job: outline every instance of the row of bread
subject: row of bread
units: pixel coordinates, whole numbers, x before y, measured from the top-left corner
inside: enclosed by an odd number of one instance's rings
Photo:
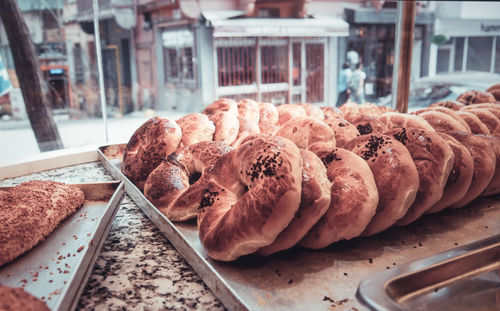
[[[267,255],[298,245],[315,250],[340,240],[376,234],[390,227],[409,224],[425,213],[437,212],[447,208],[463,207],[479,196],[500,193],[500,107],[491,93],[474,92],[464,93],[454,102],[437,103],[412,114],[405,114],[371,104],[357,105],[350,103],[343,105],[339,110],[307,104],[289,104],[278,106],[246,100],[219,99],[210,105],[200,114],[189,114],[176,121],[159,118],[150,119],[134,133],[125,150],[123,173],[140,188],[151,202],[173,222],[197,218],[200,240],[210,257],[226,261],[251,253]]]

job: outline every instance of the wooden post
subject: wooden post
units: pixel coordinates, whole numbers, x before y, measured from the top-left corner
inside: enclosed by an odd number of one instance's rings
[[[410,85],[411,67],[412,51],[416,9],[414,1],[398,1],[398,18],[396,28],[395,59],[393,70],[393,80],[392,93],[393,101],[392,105],[398,112],[408,112],[408,107],[409,91]]]
[[[2,7],[0,10],[0,17],[3,23],[9,42],[17,75],[25,103],[27,113],[39,147],[40,152],[64,148],[51,112],[47,106],[47,86],[43,80],[38,60],[35,52],[35,48],[26,25],[15,0],[2,0]]]

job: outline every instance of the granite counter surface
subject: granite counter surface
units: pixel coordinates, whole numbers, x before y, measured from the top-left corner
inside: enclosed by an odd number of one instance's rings
[[[165,237],[149,220],[126,194],[114,220],[112,226],[77,306],[77,310],[224,310],[224,306],[221,303]],[[12,179],[0,181],[1,186],[15,185],[24,181],[38,179],[60,181],[70,183],[111,181],[112,178],[98,161],[69,167],[56,169]]]

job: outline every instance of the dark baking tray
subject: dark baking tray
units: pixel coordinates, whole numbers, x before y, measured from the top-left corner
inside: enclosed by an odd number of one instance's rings
[[[235,310],[360,310],[369,308],[356,299],[356,293],[358,286],[362,280],[379,271],[393,269],[404,263],[410,262],[492,236],[500,231],[500,203],[498,198],[481,198],[464,208],[425,216],[415,223],[405,227],[393,228],[375,236],[337,243],[322,250],[313,251],[297,248],[267,257],[247,256],[230,263],[217,262],[208,257],[200,242],[195,222],[177,223],[171,222],[152,205],[144,196],[121,172],[122,156],[125,144],[99,147],[100,161],[113,177],[124,182],[125,190],[147,216],[170,241],[228,309]]]

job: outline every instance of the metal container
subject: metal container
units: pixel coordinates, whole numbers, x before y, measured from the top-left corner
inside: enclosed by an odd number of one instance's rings
[[[83,206],[63,221],[48,237],[33,248],[10,263],[0,267],[0,284],[15,287],[22,287],[31,294],[45,301],[51,310],[73,310],[76,306],[111,226],[112,222],[125,193],[123,183],[116,181],[74,184],[85,193],[85,200]],[[34,162],[34,165],[26,165],[28,173],[40,171],[47,167],[54,168],[53,159]],[[75,158],[80,158],[85,163],[89,158],[89,154],[77,154],[69,161],[73,164]],[[5,169],[0,179],[13,177],[10,169]],[[68,161],[62,161],[58,164],[62,166]],[[0,189],[6,189],[11,187],[0,187]]]
[[[228,263],[214,261],[208,257],[199,239],[195,222],[175,223],[171,222],[152,205],[144,196],[121,172],[122,156],[125,145],[111,145],[99,148],[99,157],[105,167],[114,178],[122,180],[128,194],[149,218],[170,241],[228,309],[235,310],[329,310],[333,309],[346,310],[360,310],[369,308],[356,299],[356,293],[358,286],[362,280],[381,270],[392,270],[403,264],[410,262],[492,236],[500,231],[500,203],[497,198],[480,198],[465,208],[446,211],[431,215],[426,215],[416,222],[408,226],[392,228],[378,235],[340,242],[318,251],[296,248],[266,257],[250,255]]]

